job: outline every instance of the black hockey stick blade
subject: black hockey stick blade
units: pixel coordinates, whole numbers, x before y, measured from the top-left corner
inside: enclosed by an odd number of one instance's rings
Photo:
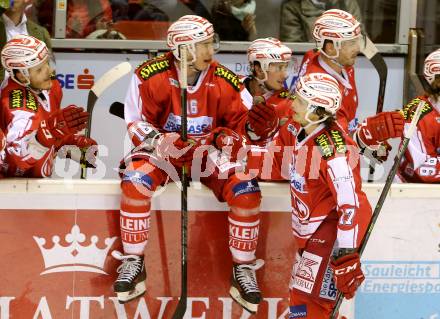
[[[184,316],[186,312],[187,306],[187,298],[186,291],[184,295],[184,293],[181,293],[181,298],[180,296],[179,302],[172,317],[172,319],[182,319]]]
[[[372,215],[369,223],[364,237],[359,247],[358,252],[361,257],[363,254],[380,213],[393,181],[404,154],[408,146],[410,140],[412,136],[416,129],[417,124],[419,120],[425,102],[421,101],[418,105],[416,110],[413,116],[408,130],[404,133],[404,137],[402,143],[399,148],[392,167],[387,176],[386,181]],[[337,299],[330,318],[332,319],[336,319],[341,304],[343,300],[343,295],[338,292]]]
[[[113,102],[110,107],[109,109],[109,113],[113,115],[122,119],[124,119],[124,104],[120,102]]]

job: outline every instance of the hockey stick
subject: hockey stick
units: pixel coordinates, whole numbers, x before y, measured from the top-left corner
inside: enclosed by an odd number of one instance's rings
[[[377,114],[383,111],[384,98],[387,78],[387,66],[383,58],[374,44],[369,38],[368,36],[365,36],[365,45],[361,51],[368,60],[372,63],[376,70],[379,76],[379,86],[378,97],[377,101],[376,114]],[[375,163],[370,163],[368,179],[369,183],[373,182],[373,180],[375,169]]]
[[[181,198],[181,294],[179,302],[171,319],[180,319],[184,317],[187,307],[187,228],[188,222],[187,199],[187,189],[188,179],[185,164],[182,168],[182,178],[181,185],[182,183]],[[187,138],[187,69],[188,65],[187,56],[187,47],[183,44],[180,48],[181,60],[180,78],[181,108],[182,115],[181,120],[181,139],[186,142]]]
[[[85,136],[89,138],[91,135],[91,129],[93,110],[96,103],[98,99],[104,91],[109,87],[115,82],[130,72],[132,68],[129,62],[122,62],[114,67],[108,71],[94,84],[89,92],[87,102],[87,109],[86,109],[89,114],[89,118],[86,130],[85,131]],[[81,167],[81,179],[85,179],[87,170],[86,166],[82,164]],[[85,152],[82,152],[82,158],[86,157],[85,156]]]
[[[417,107],[410,124],[409,129],[405,132],[403,141],[401,145],[395,158],[394,163],[387,177],[386,181],[375,208],[368,226],[367,231],[359,247],[358,252],[360,257],[365,249],[374,227],[377,219],[381,210],[390,188],[392,183],[398,167],[405,152],[408,146],[410,140],[416,128],[423,107],[425,102],[420,102]],[[336,319],[338,311],[343,299],[343,295],[340,293],[338,293],[335,306],[331,315],[331,319]]]

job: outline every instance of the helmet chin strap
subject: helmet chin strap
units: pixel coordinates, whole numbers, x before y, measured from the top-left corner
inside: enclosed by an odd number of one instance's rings
[[[309,123],[305,126],[302,127],[305,129],[313,125],[322,123],[323,122],[328,118],[328,116],[324,116],[324,117],[316,121],[311,120],[309,117],[312,113],[314,113],[315,108],[313,107],[309,107],[305,115],[305,120]]]

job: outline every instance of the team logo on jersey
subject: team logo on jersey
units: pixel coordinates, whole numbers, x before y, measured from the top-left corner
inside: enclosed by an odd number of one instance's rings
[[[18,108],[22,108],[24,103],[24,95],[22,90],[20,89],[15,89],[10,92],[9,101],[9,105],[11,109]]]
[[[407,120],[412,120],[415,114],[417,107],[420,102],[424,102],[424,103],[419,120],[423,118],[424,116],[432,111],[432,108],[429,103],[419,98],[415,98],[402,109],[404,119]]]
[[[322,155],[325,159],[327,159],[334,155],[334,151],[330,141],[328,137],[325,133],[323,133],[319,135],[314,139],[316,144],[317,144]]]
[[[225,79],[236,91],[240,92],[240,81],[238,76],[234,73],[225,67],[220,65],[221,66],[217,66],[215,70],[214,75]]]
[[[336,152],[341,154],[345,154],[347,150],[346,143],[345,145],[345,140],[343,137],[341,132],[337,130],[330,130],[330,136],[335,146]]]
[[[38,105],[34,95],[28,90],[26,96],[26,108],[32,111],[36,112],[38,108]]]
[[[144,80],[146,80],[152,76],[156,74],[161,73],[169,69],[170,67],[170,62],[162,56],[159,57],[154,59],[146,62],[144,65],[138,66],[141,68],[138,72],[139,76]]]
[[[288,91],[286,90],[281,92],[280,92],[278,96],[280,98],[286,99],[287,98],[293,100],[297,97],[296,96]]]

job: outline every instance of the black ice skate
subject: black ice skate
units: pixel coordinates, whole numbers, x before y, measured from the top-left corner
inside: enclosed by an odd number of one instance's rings
[[[229,292],[232,298],[244,308],[248,311],[253,314],[257,312],[259,303],[262,299],[260,290],[257,283],[255,271],[262,267],[264,265],[264,261],[258,258],[254,263],[250,264],[234,264],[232,274],[231,281],[232,285]]]
[[[117,251],[113,251],[112,256],[117,259],[122,261],[122,264],[118,267],[117,272],[119,273],[118,277],[114,283],[114,291],[117,295],[119,303],[123,304],[143,295],[146,290],[145,279],[146,281],[146,273],[144,265],[144,260],[143,256],[131,255],[124,255]]]

